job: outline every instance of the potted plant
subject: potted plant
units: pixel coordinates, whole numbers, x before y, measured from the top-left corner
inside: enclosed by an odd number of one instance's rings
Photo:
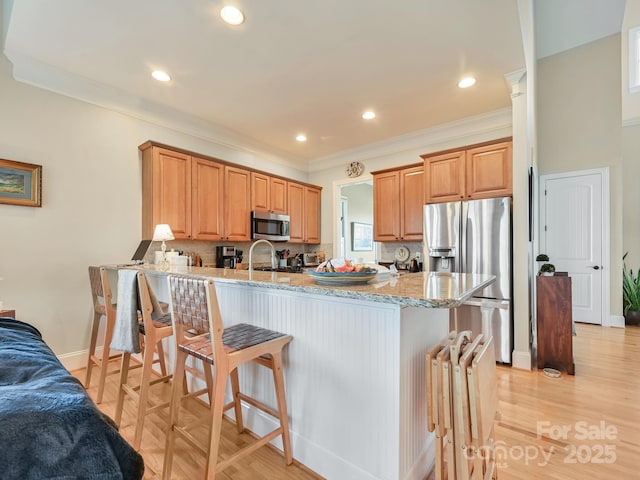
[[[538,275],[542,275],[542,273],[543,273],[541,269],[542,265],[550,260],[548,255],[544,254],[538,254],[535,260],[539,263],[539,268]]]
[[[549,263],[545,263],[540,267],[540,271],[539,274],[545,276],[553,276],[555,272],[555,267],[554,265]]]
[[[623,263],[623,302],[625,321],[625,325],[640,325],[640,270],[634,275],[632,270],[626,268],[626,263]],[[626,257],[628,252],[623,257],[623,261]]]

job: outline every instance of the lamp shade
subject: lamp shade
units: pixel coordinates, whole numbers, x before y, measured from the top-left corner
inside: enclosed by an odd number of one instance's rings
[[[174,240],[174,237],[169,225],[167,224],[156,224],[152,240],[157,241]]]

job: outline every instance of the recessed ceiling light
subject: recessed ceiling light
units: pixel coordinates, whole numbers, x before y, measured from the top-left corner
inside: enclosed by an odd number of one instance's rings
[[[362,114],[362,118],[366,120],[370,120],[375,118],[376,116],[375,112],[371,111],[367,111]]]
[[[166,72],[157,70],[152,72],[152,77],[157,80],[163,82],[167,82],[171,80],[171,78]]]
[[[461,88],[467,88],[472,86],[476,83],[476,79],[473,77],[464,77],[457,85]]]
[[[242,24],[244,21],[244,15],[241,10],[234,6],[226,6],[221,9],[220,13],[221,17],[226,23],[236,26]]]
[[[307,140],[307,139],[306,135],[302,134],[298,134],[296,137],[296,140],[299,142],[306,142]]]

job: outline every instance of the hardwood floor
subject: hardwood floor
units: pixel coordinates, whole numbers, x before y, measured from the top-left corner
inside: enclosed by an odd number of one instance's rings
[[[496,424],[496,444],[500,480],[570,479],[591,480],[640,478],[640,377],[635,370],[635,363],[640,361],[640,327],[620,329],[578,324],[574,344],[575,376],[562,375],[559,379],[548,378],[536,370],[529,372],[506,367],[498,367],[498,383],[500,419]],[[219,476],[223,480],[316,480],[320,477],[297,464],[286,467],[282,456],[273,448],[263,447],[236,465],[230,467]],[[145,479],[161,479],[164,443],[165,416],[151,414],[146,419],[141,451],[146,463]],[[205,458],[178,440],[173,475],[175,479],[202,479]],[[252,440],[249,434],[237,435],[233,424],[225,420],[221,456],[227,456],[239,446]],[[100,407],[107,415],[114,416],[117,375],[109,375],[103,401]],[[126,401],[121,433],[131,442],[136,409],[132,402]],[[197,401],[186,404],[186,414],[196,419],[205,409]],[[165,399],[169,394],[169,385],[161,384],[154,387],[154,394]],[[84,379],[84,369],[73,372],[80,380]],[[94,399],[98,388],[92,386],[88,392]],[[207,435],[204,425],[200,435]]]

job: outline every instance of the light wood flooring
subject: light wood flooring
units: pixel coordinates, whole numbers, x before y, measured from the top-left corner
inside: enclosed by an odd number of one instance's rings
[[[545,377],[540,371],[529,372],[506,367],[498,367],[498,383],[500,419],[496,424],[496,442],[499,466],[499,479],[504,480],[566,479],[595,480],[611,479],[622,480],[640,478],[640,377],[635,367],[640,361],[640,327],[620,329],[578,324],[574,344],[575,376],[563,375],[557,379]],[[320,477],[299,464],[286,467],[278,451],[269,447],[263,447],[236,465],[230,467],[219,476],[223,480],[316,480]],[[164,443],[165,416],[152,414],[147,417],[141,450],[146,466],[145,479],[161,479]],[[203,477],[204,458],[178,440],[172,478],[196,480]],[[233,425],[225,420],[221,456],[229,456],[238,446],[253,441],[248,433],[238,436]],[[99,406],[107,415],[114,416],[117,375],[109,375],[103,403]],[[132,440],[136,406],[126,401],[121,431],[125,438]],[[186,404],[186,414],[195,418],[204,411],[203,405],[194,401]],[[169,385],[160,384],[152,389],[163,399],[169,396]],[[89,393],[95,399],[97,376],[96,371]],[[83,381],[84,370],[72,372]]]

